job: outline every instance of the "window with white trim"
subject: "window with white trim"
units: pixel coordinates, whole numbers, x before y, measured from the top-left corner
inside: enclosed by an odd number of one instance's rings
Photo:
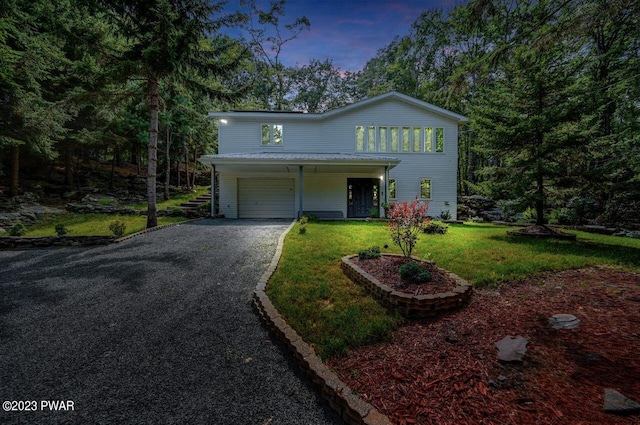
[[[435,140],[436,138],[435,147],[435,151],[438,152],[444,152],[444,128],[441,127],[437,127],[435,133]]]
[[[356,126],[356,151],[360,152],[364,151],[365,144],[364,137],[364,126]]]
[[[432,188],[431,179],[422,178],[421,180],[420,178],[420,199],[425,200],[427,200],[431,198],[431,194]]]
[[[263,146],[283,146],[284,142],[283,133],[283,125],[279,124],[262,124],[261,129],[261,142]]]
[[[390,200],[391,199],[395,199],[396,197],[396,179],[389,179],[388,188],[388,192]]]

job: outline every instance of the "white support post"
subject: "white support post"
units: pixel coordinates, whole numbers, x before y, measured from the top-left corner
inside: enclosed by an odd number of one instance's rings
[[[298,218],[300,218],[303,214],[304,209],[303,208],[304,203],[303,202],[303,190],[304,180],[303,175],[304,175],[303,171],[303,167],[301,164],[299,167],[299,203]]]
[[[215,216],[215,194],[216,190],[215,181],[215,174],[216,170],[214,164],[211,164],[211,217],[214,218]]]

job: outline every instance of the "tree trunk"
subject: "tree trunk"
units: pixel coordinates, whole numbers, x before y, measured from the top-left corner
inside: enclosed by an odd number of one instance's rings
[[[114,179],[116,160],[116,147],[114,147],[114,151],[113,153],[111,167],[109,185],[109,190],[113,190]]]
[[[189,156],[188,147],[186,143],[186,141],[184,145],[185,155],[185,178],[187,190],[191,190],[190,184],[189,171]]]
[[[179,188],[181,188],[181,181],[180,168],[180,164],[179,157],[176,162],[176,167],[177,185],[175,185]]]
[[[192,187],[193,188],[195,188],[196,182],[197,162],[197,148],[194,148],[193,167]]]
[[[171,141],[170,132],[170,128],[171,127],[167,126],[166,133],[166,170],[164,190],[164,200],[169,200],[169,196],[170,174],[170,139]]]
[[[18,194],[19,186],[19,145],[13,145],[11,148],[11,171],[9,193],[10,196],[15,196]]]
[[[156,186],[157,156],[158,125],[159,105],[159,83],[157,77],[153,76],[148,79],[149,84],[150,106],[150,123],[148,151],[147,191],[147,200],[148,204],[147,215],[147,228],[152,228],[157,226]]]

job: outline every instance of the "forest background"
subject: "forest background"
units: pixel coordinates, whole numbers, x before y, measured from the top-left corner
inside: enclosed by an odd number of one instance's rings
[[[6,0],[0,6],[0,185],[9,197],[19,194],[29,175],[56,166],[64,169],[64,185],[77,187],[79,163],[97,160],[134,164],[147,179],[148,227],[156,226],[156,177],[162,177],[166,187],[177,178],[172,165],[195,163],[199,155],[217,153],[216,125],[206,113],[221,110],[299,110],[315,114],[393,89],[469,117],[470,121],[459,134],[459,195],[488,195],[497,201],[506,216],[529,210],[539,224],[550,219],[565,225],[591,220],[599,224],[637,223],[640,206],[640,3],[634,0],[475,0],[447,10],[426,10],[419,15],[408,35],[396,38],[357,72],[343,71],[327,59],[310,59],[308,64],[292,67],[283,65],[281,56],[289,43],[313,25],[307,17],[287,17],[285,0],[272,1],[266,10],[259,9],[254,0],[243,0],[247,13],[225,11],[224,4],[200,0],[145,0],[134,2],[115,0]],[[229,28],[242,28],[243,39],[226,36]]]

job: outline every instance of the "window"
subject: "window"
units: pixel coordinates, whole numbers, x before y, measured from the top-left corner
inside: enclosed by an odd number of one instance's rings
[[[360,151],[360,152],[364,151],[364,127],[362,126],[357,126],[356,129],[356,151]]]
[[[427,152],[432,152],[433,148],[433,128],[431,127],[425,127],[424,130],[424,151]]]
[[[283,146],[283,125],[277,124],[272,125],[270,124],[263,124],[261,127],[261,142],[263,146]]]
[[[403,127],[402,132],[402,151],[405,152],[409,152],[411,143],[410,136],[410,127]]]
[[[413,152],[421,152],[421,128],[419,127],[414,127],[413,130]]]
[[[436,152],[444,152],[444,128],[440,127],[435,129],[435,134],[436,138],[435,149]]]
[[[388,138],[387,134],[387,127],[379,127],[379,149],[382,153],[383,152],[387,151]]]
[[[395,199],[396,197],[396,179],[389,179],[388,190],[390,200],[391,199]]]
[[[394,152],[398,152],[399,148],[399,131],[398,127],[391,127],[391,151]]]
[[[371,152],[375,152],[376,150],[376,146],[375,127],[373,126],[369,126],[368,129],[368,151]]]
[[[422,178],[424,179],[420,179],[420,199],[430,199],[431,197],[431,179],[426,179]]]
[[[272,129],[273,131],[273,145],[278,146],[282,146],[283,144],[283,126],[281,125],[273,125]]]

